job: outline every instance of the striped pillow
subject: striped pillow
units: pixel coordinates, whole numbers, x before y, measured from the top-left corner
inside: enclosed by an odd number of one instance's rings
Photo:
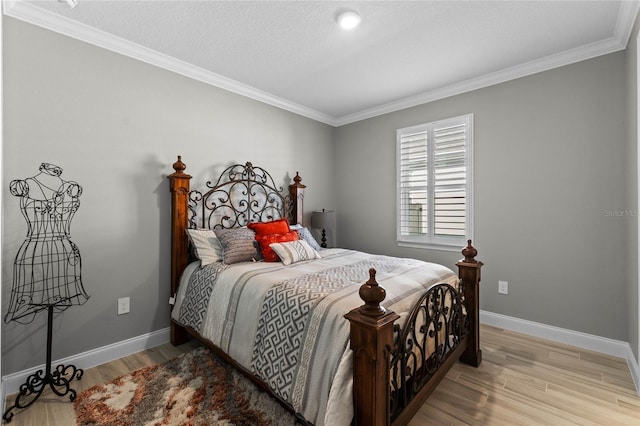
[[[214,232],[214,231],[207,229],[187,229],[186,231],[196,256],[201,262],[201,267],[213,263],[223,261],[223,248],[221,243]]]
[[[280,243],[274,243],[270,244],[271,249],[276,253],[284,265],[289,265],[301,261],[321,258],[318,252],[311,247],[306,241],[302,240]]]
[[[294,231],[283,233],[278,233],[263,235],[256,235],[255,238],[258,243],[259,244],[263,259],[266,262],[277,262],[280,260],[275,252],[271,249],[270,245],[274,243],[278,243],[294,241],[299,239],[299,234]]]

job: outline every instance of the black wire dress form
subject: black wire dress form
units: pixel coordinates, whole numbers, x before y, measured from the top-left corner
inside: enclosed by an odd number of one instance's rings
[[[62,168],[43,162],[39,168],[40,173],[24,180],[13,180],[10,184],[10,193],[20,198],[21,211],[27,223],[27,236],[15,257],[13,283],[8,311],[4,318],[5,322],[15,321],[24,324],[31,323],[40,311],[48,310],[47,358],[46,371],[39,370],[28,378],[26,383],[22,385],[15,402],[4,414],[3,418],[9,422],[13,416],[13,408],[26,408],[36,401],[48,385],[59,397],[69,394],[72,402],[77,394],[69,385],[71,380],[81,378],[83,371],[72,365],[67,366],[59,365],[52,373],[51,361],[52,320],[54,312],[62,312],[71,306],[84,304],[89,298],[82,285],[80,252],[70,238],[70,227],[71,221],[79,207],[82,188],[78,183],[61,179]],[[23,398],[29,399],[27,403],[22,402]]]

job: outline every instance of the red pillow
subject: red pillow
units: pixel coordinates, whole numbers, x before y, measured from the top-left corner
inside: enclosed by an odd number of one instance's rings
[[[298,240],[299,236],[297,231],[289,231],[291,232],[260,235],[256,235],[255,238],[258,243],[259,243],[262,255],[265,262],[277,262],[280,260],[276,253],[271,249],[270,244],[274,243],[278,243],[294,241]]]
[[[253,230],[257,235],[274,234],[286,233],[290,232],[288,220],[283,218],[284,219],[279,219],[269,222],[261,222],[249,223],[247,226],[248,228]]]

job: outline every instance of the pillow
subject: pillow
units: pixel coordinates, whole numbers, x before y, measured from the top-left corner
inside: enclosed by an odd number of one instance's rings
[[[287,219],[278,219],[273,221],[267,222],[258,222],[250,223],[246,226],[255,232],[256,235],[274,234],[285,233],[290,232],[289,224]]]
[[[290,228],[292,230],[296,230],[299,235],[299,239],[306,241],[314,250],[318,251],[322,249],[321,247],[311,233],[308,228],[304,227],[300,225],[291,225]]]
[[[262,235],[256,235],[255,238],[259,244],[262,255],[265,262],[277,262],[280,260],[275,252],[270,248],[270,244],[275,243],[279,243],[286,242],[295,241],[299,239],[299,235],[295,230],[290,232]]]
[[[317,251],[312,248],[305,240],[298,240],[297,241],[278,243],[274,243],[270,245],[272,249],[280,258],[284,265],[289,265],[301,261],[321,258]]]
[[[207,229],[185,229],[196,256],[200,261],[202,266],[221,261],[223,260],[223,248],[214,231]]]
[[[220,241],[223,249],[223,262],[228,265],[241,262],[258,260],[259,258],[255,243],[255,234],[253,230],[246,228],[232,228],[230,229],[223,229],[215,230],[216,235]]]

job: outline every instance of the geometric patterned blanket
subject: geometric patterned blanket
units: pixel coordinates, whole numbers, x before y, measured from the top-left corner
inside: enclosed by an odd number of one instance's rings
[[[226,269],[227,265],[220,263],[212,263],[196,270],[191,277],[189,285],[190,289],[183,300],[179,318],[180,323],[185,324],[189,324],[194,330],[200,330],[202,327],[210,297],[215,283],[220,272]]]
[[[373,267],[380,273],[391,271],[397,265],[399,258],[379,257],[347,266],[336,267],[311,274],[303,275],[277,283],[270,288],[262,304],[254,345],[252,364],[252,371],[268,383],[277,394],[287,401],[293,401],[295,409],[300,398],[292,399],[293,394],[299,397],[304,394],[306,370],[300,368],[305,353],[309,354],[317,344],[318,328],[310,324],[311,317],[310,313],[320,300],[331,294],[348,286],[352,286],[354,282],[368,275],[369,269]],[[344,339],[337,345],[344,346],[348,342]]]
[[[345,359],[351,355],[348,350],[349,324],[343,315],[363,303],[358,294],[359,287],[369,278],[369,268],[376,268],[376,280],[386,289],[387,297],[383,303],[384,307],[393,310],[402,317],[425,289],[438,282],[446,281],[454,285],[458,277],[447,267],[415,260],[372,255],[345,249],[326,249],[321,252],[322,259],[300,262],[286,266],[281,263],[248,262],[226,266],[218,262],[202,268],[189,266],[185,272],[192,271],[190,278],[183,276],[171,317],[181,325],[190,327],[224,351],[239,364],[259,377],[298,412],[315,425],[349,425],[352,407],[350,388],[344,384],[351,378],[351,364]]]

